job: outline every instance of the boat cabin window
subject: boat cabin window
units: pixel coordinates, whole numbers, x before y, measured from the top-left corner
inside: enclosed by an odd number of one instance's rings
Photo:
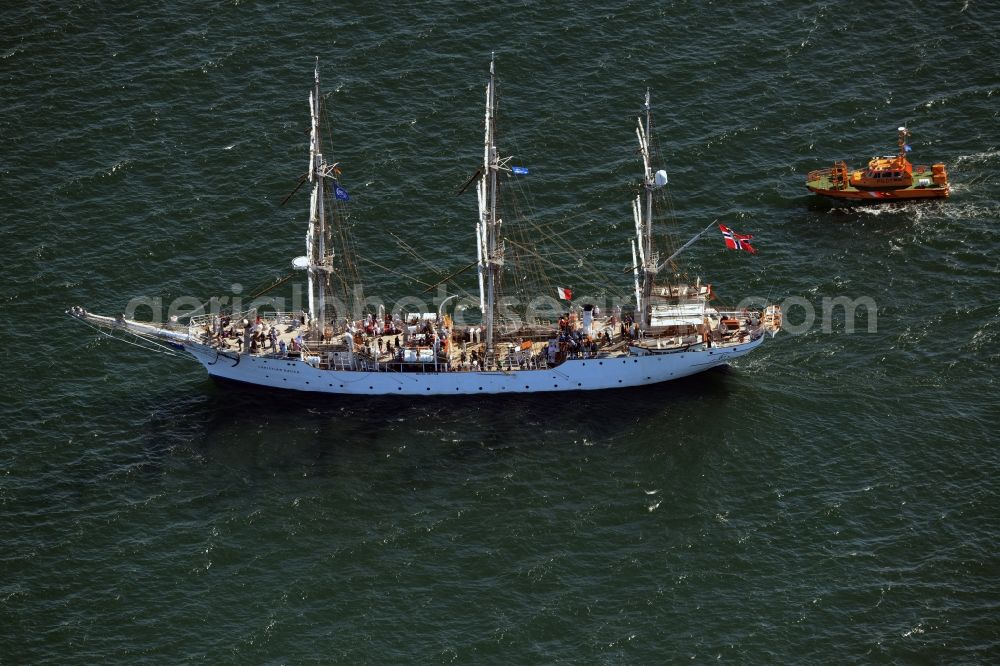
[[[863,174],[864,178],[879,179],[899,179],[903,177],[903,172],[897,171],[884,171],[866,170]]]

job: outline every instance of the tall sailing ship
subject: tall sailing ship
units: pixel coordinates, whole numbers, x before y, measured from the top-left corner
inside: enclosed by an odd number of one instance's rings
[[[458,324],[441,303],[436,313],[348,312],[336,294],[357,277],[344,225],[336,225],[336,213],[350,197],[339,183],[340,165],[326,159],[321,142],[324,113],[317,62],[310,99],[311,128],[308,179],[312,189],[305,255],[291,262],[307,275],[308,306],[299,312],[278,312],[262,308],[239,312],[213,312],[189,317],[187,323],[158,324],[94,314],[77,305],[67,313],[107,334],[134,335],[138,343],[185,351],[200,362],[211,377],[264,387],[309,392],[360,395],[447,395],[522,393],[595,390],[647,385],[684,377],[726,364],[756,349],[780,327],[781,311],[774,305],[752,310],[713,307],[713,287],[678,273],[675,258],[693,239],[664,259],[654,243],[654,204],[666,189],[666,172],[653,170],[652,116],[648,91],[636,131],[643,168],[639,194],[631,205],[636,230],[631,249],[634,303],[605,312],[591,303],[573,305],[569,288],[558,288],[559,297],[568,301],[562,313],[546,321],[537,316],[513,317],[499,305],[505,282],[521,266],[515,255],[545,263],[545,256],[503,233],[513,228],[499,213],[500,178],[526,172],[501,155],[496,145],[497,87],[493,60],[486,89],[483,165],[467,186],[475,182],[479,212],[474,228],[477,273],[480,320],[471,325]],[[442,281],[454,282],[463,270]],[[513,282],[526,284],[518,274]]]

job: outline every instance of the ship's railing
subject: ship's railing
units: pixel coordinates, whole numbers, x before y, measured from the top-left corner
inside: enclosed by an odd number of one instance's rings
[[[480,355],[474,363],[470,354],[464,362],[454,355],[439,354],[433,360],[421,362],[402,360],[396,354],[375,356],[366,349],[355,351],[351,354],[332,355],[307,343],[301,351],[287,351],[283,353],[266,351],[255,354],[263,357],[272,358],[303,360],[323,370],[408,373],[477,372],[510,372],[522,370],[546,370],[559,365],[561,361],[550,363],[545,350],[535,353],[525,353],[519,358],[516,353],[497,353],[491,359]],[[582,351],[575,358],[584,360],[610,357],[614,355],[606,349],[600,349],[596,352]]]
[[[719,316],[725,319],[738,319],[742,320],[755,318],[759,319],[762,315],[762,311],[756,310],[742,309],[744,310],[717,310]]]
[[[846,188],[848,181],[848,169],[845,162],[840,161],[829,167],[810,171],[807,176],[807,182],[815,181],[825,179],[829,179],[835,189],[841,189]]]
[[[306,316],[300,312],[255,312],[251,310],[232,313],[194,315],[190,317],[188,325],[193,328],[198,327],[213,326],[216,320],[223,317],[228,317],[233,322],[239,322],[260,316],[261,320],[270,325],[282,325],[296,323],[303,324]]]
[[[551,367],[544,353],[522,354],[519,358],[516,353],[498,353],[489,358],[484,355],[479,356],[475,362],[469,354],[464,362],[455,354],[438,353],[432,360],[422,361],[405,360],[395,354],[376,357],[366,350],[354,352],[352,364],[353,369],[369,372],[466,372],[481,371],[508,372],[518,370],[543,370]],[[321,357],[319,366],[323,369],[352,369],[347,367],[335,367],[325,359]],[[581,358],[607,356],[599,352],[598,354],[589,353]],[[308,358],[311,353],[307,350],[302,353]]]
[[[539,351],[522,350],[520,356],[515,349],[499,351],[488,359],[481,356],[473,363],[470,353],[463,362],[456,350],[435,353],[431,360],[419,361],[400,359],[394,354],[374,354],[366,347],[348,351],[341,343],[306,341],[301,348],[282,353],[266,346],[251,353],[257,357],[302,360],[321,369],[342,371],[393,372],[509,372],[519,370],[545,370],[560,365],[562,358],[550,364],[545,348]],[[250,310],[229,314],[203,314],[190,317],[188,323],[192,334],[212,334],[221,317],[228,317],[233,326],[241,328],[245,319],[249,325],[259,315],[262,322],[270,326],[302,325],[304,316],[302,312],[256,312]],[[761,321],[761,312],[748,310],[718,311],[722,318],[743,321],[748,318]],[[575,358],[585,359],[610,357],[620,352],[602,345],[596,352],[580,350]],[[550,339],[555,333],[537,334],[527,338]],[[611,346],[617,347],[620,340]],[[526,331],[517,331],[526,335]]]

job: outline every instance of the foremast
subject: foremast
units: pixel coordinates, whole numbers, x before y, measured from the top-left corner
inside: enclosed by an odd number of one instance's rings
[[[653,190],[657,187],[656,176],[651,165],[650,136],[652,131],[650,99],[650,93],[647,88],[644,106],[645,124],[642,116],[638,116],[636,132],[643,162],[643,173],[642,190],[633,202],[633,214],[636,231],[636,243],[633,247],[633,255],[638,247],[638,264],[634,261],[637,322],[642,329],[646,329],[649,323],[649,309],[655,277],[658,270],[658,258],[652,239]]]
[[[322,153],[321,134],[321,101],[318,56],[314,74],[314,86],[309,98],[311,122],[310,143],[310,161],[307,180],[312,184],[309,221],[306,243],[308,262],[308,320],[318,322],[321,331],[326,320],[326,294],[329,288],[330,276],[332,269],[332,245],[328,256],[326,243],[328,235],[325,205],[326,181],[330,167],[326,164]]]
[[[485,113],[484,158],[482,174],[477,185],[479,216],[476,227],[480,300],[487,353],[492,353],[494,347],[495,305],[504,251],[500,233],[502,221],[497,215],[497,178],[501,165],[495,142],[496,94],[494,56],[490,64],[490,76],[486,91]]]

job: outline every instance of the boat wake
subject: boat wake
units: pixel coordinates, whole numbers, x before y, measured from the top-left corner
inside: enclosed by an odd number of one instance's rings
[[[991,150],[958,157],[955,161],[956,167],[966,164],[986,164],[1000,161],[1000,150]]]

